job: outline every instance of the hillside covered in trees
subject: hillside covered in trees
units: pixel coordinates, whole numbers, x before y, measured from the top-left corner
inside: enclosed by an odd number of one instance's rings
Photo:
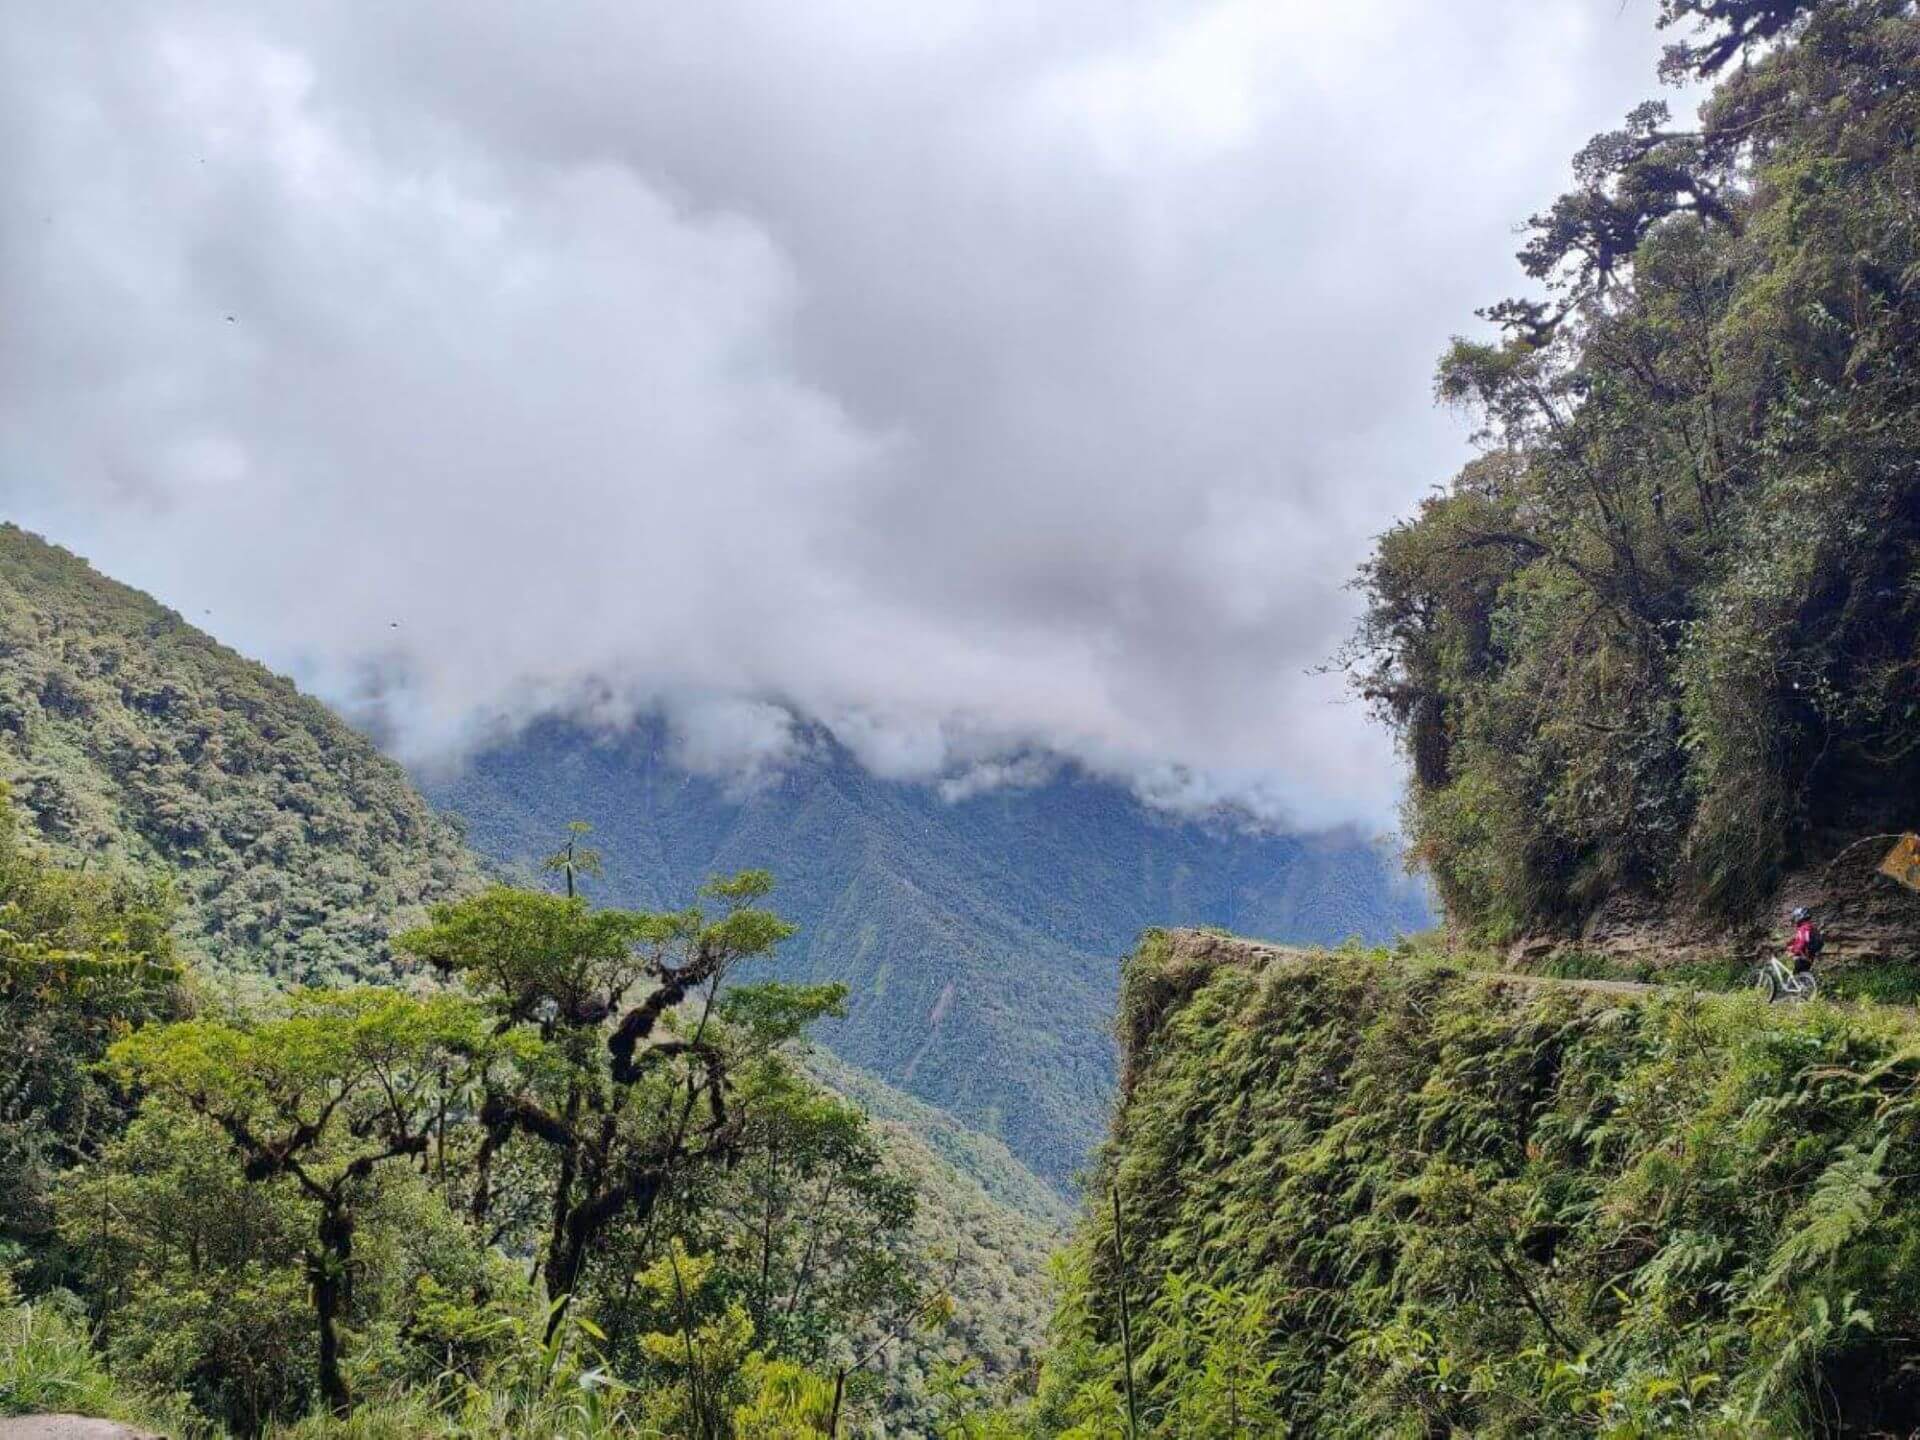
[[[213,966],[265,973],[288,984],[317,984],[390,975],[389,934],[422,914],[422,906],[476,886],[480,871],[454,828],[422,799],[401,770],[317,700],[215,641],[154,600],[98,574],[81,559],[11,525],[0,525],[0,773],[39,840],[74,861],[163,868],[180,890],[182,938]]]
[[[465,821],[472,844],[501,866],[525,867],[571,818],[592,822],[596,840],[621,859],[597,890],[615,903],[658,905],[705,873],[764,866],[780,875],[783,903],[800,926],[791,960],[807,978],[849,985],[848,1018],[822,1027],[821,1038],[844,1058],[1006,1142],[1024,1162],[1064,1188],[1101,1136],[1114,1077],[1107,1028],[1119,959],[1148,924],[1214,924],[1305,944],[1387,940],[1430,923],[1425,891],[1402,875],[1390,850],[1362,834],[1282,834],[1228,817],[1200,819],[1155,812],[1122,786],[1059,764],[1040,781],[952,799],[931,785],[884,780],[868,772],[830,735],[816,728],[781,772],[743,790],[678,765],[668,727],[651,717],[613,735],[558,721],[542,722],[444,776],[421,775],[426,793]]]
[[[11,714],[0,752],[28,804],[0,789],[0,1167],[0,1412],[71,1406],[79,1393],[190,1435],[210,1425],[247,1433],[333,1403],[314,1359],[328,1326],[307,1295],[344,1225],[349,1282],[331,1322],[340,1384],[390,1398],[455,1367],[469,1380],[533,1358],[545,1328],[520,1261],[541,1247],[528,1187],[563,1187],[524,1110],[501,1133],[480,1125],[493,1066],[523,1066],[520,1104],[568,1064],[584,1065],[609,1014],[563,1010],[531,1027],[551,1053],[499,1038],[530,1020],[510,996],[488,1039],[468,991],[395,942],[452,903],[472,924],[461,949],[518,963],[620,966],[624,946],[733,942],[731,930],[685,930],[695,879],[648,915],[587,912],[551,892],[574,878],[533,871],[527,890],[484,889],[479,864],[401,772],[317,702],[68,554],[12,528],[0,529],[0,676]],[[788,1265],[778,1306],[763,1287],[752,1346],[726,1307],[741,1272],[710,1272],[701,1315],[726,1331],[713,1384],[743,1404],[747,1359],[790,1391],[799,1372],[773,1364],[790,1343],[855,1362],[842,1418],[882,1429],[937,1412],[946,1374],[1006,1377],[1027,1364],[1044,1328],[1047,1259],[1068,1219],[1063,1201],[996,1142],[797,1041],[801,1022],[831,1017],[845,1001],[835,987],[770,984],[784,961],[741,996],[719,1089],[733,1105],[721,1152],[731,1167],[762,1145],[758,1200],[724,1186],[699,1198],[719,1208],[625,1235],[637,1263],[669,1240],[708,1260],[755,1233],[768,1274]],[[584,1375],[639,1377],[644,1333],[628,1334],[624,1357],[605,1353],[586,1309],[553,1391],[520,1395],[512,1424],[547,1424]],[[423,1435],[459,1403],[492,1404],[494,1391],[424,1387],[403,1423]],[[641,1201],[608,1182],[641,1156],[641,1136],[608,1141],[598,1199],[617,1216]],[[260,1105],[304,1119],[265,1147],[302,1146],[278,1160],[244,1147],[268,1120]],[[761,930],[748,958],[762,964],[791,928],[747,904]],[[373,1104],[361,1086],[405,1073],[410,1097]],[[604,1220],[580,1241],[583,1274],[620,1225]],[[674,1004],[640,955],[619,975]],[[640,1058],[603,1096],[644,1090]],[[171,1105],[156,1093],[162,1074],[187,1077]],[[305,1113],[314,1086],[338,1107]],[[681,1021],[657,1012],[645,1023],[673,1033]],[[108,1063],[117,1041],[145,1059]],[[238,1109],[204,1111],[224,1089]]]
[[[1694,126],[1650,101],[1578,155],[1578,186],[1532,219],[1521,261],[1537,292],[1486,310],[1498,338],[1459,340],[1439,364],[1438,395],[1476,416],[1484,451],[1413,517],[1386,533],[1362,578],[1369,607],[1352,656],[1358,684],[1402,735],[1413,770],[1409,839],[1455,921],[1487,939],[1593,930],[1640,904],[1670,925],[1688,917],[1743,937],[1785,890],[1798,903],[1833,901],[1832,938],[1884,956],[1920,932],[1920,907],[1870,918],[1874,899],[1827,865],[1861,837],[1920,825],[1920,95],[1920,23],[1906,0],[1663,0],[1663,20],[1682,26],[1663,67],[1671,80],[1715,82]]]
[[[994,1148],[944,1120],[931,1144],[913,1131],[914,1103],[851,1071],[829,1073],[889,1112],[878,1120],[808,1077],[799,1038],[844,1001],[841,987],[785,984],[765,972],[791,927],[760,904],[772,882],[754,871],[708,883],[695,906],[653,914],[595,908],[561,890],[494,887],[436,906],[395,944],[445,979],[439,986],[302,988],[240,1004],[181,962],[166,886],[62,865],[16,841],[13,810],[0,797],[0,1200],[0,1414],[78,1408],[163,1424],[172,1435],[255,1434],[308,1417],[300,1433],[330,1433],[365,1401],[375,1434],[425,1435],[921,1433],[960,1398],[1028,1367],[1041,1329],[1045,1258],[1060,1236],[1057,1201],[1001,1151],[990,1190],[955,1167]]]

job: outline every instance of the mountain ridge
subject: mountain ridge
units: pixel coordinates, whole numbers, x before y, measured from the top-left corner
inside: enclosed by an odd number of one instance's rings
[[[223,989],[254,975],[269,986],[395,983],[390,936],[425,916],[425,906],[482,884],[484,868],[462,842],[455,822],[431,808],[400,768],[318,700],[208,636],[151,597],[99,574],[83,558],[14,526],[0,526],[0,779],[11,783],[24,829],[37,848],[63,861],[172,874],[180,894],[178,937]],[[1063,1230],[1068,1212],[1059,1197],[999,1145],[848,1065],[817,1055],[805,1061],[816,1081],[874,1117],[889,1164],[912,1179],[922,1197],[919,1237],[950,1233],[954,1286],[964,1303],[943,1349],[951,1361],[975,1356],[997,1373],[1011,1370],[1039,1340],[1045,1308],[1044,1255]],[[662,908],[683,905],[709,873],[688,866],[682,885],[657,897]],[[274,879],[279,909],[262,916],[255,879]]]
[[[557,718],[539,721],[452,772],[419,774],[428,795],[464,820],[469,840],[495,864],[529,867],[570,819],[585,820],[613,862],[596,892],[614,903],[652,905],[707,872],[753,867],[775,871],[781,905],[801,925],[788,961],[806,980],[850,983],[849,1017],[820,1032],[835,1053],[1009,1144],[1027,1164],[1064,1189],[1101,1136],[1115,1072],[1109,1029],[1119,961],[1144,929],[1161,924],[1218,923],[1288,941],[1385,940],[1428,923],[1424,897],[1374,844],[1350,835],[1304,837],[1185,822],[1152,809],[1124,788],[1062,764],[1043,783],[946,800],[935,786],[879,779],[829,737],[811,736],[796,760],[747,791],[683,770],[664,720],[650,715],[621,731],[595,730]]]
[[[453,827],[419,795],[401,768],[317,699],[194,627],[155,599],[98,573],[82,558],[8,523],[0,526],[0,770],[39,842],[72,859],[165,867],[183,890],[182,940],[217,969],[263,969],[286,983],[325,983],[374,977],[391,971],[390,936],[422,916],[424,906],[479,884],[480,870]]]

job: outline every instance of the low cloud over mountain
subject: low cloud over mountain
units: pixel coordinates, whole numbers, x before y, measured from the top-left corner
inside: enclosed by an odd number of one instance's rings
[[[1562,182],[1569,153],[1641,94],[1655,46],[1645,0],[1275,3],[928,5],[274,5],[178,0],[133,8],[83,0],[20,11],[0,33],[0,506],[343,702],[376,703],[408,754],[455,748],[482,726],[605,697],[616,711],[668,707],[689,768],[748,784],[795,742],[794,714],[825,725],[877,772],[1004,784],[1035,754],[1072,756],[1172,806],[1228,800],[1311,824],[1386,816],[1397,784],[1383,741],[1312,667],[1334,649],[1351,613],[1341,585],[1372,535],[1458,459],[1459,426],[1426,408],[1428,366],[1460,314],[1510,288],[1503,230]]]

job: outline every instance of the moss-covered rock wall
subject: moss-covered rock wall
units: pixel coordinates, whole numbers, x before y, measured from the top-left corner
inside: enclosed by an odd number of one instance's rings
[[[1231,1413],[1311,1436],[1909,1434],[1920,1421],[1920,1041],[1910,1012],[1870,1008],[1762,1006],[1755,997],[1505,980],[1371,954],[1305,956],[1215,936],[1154,933],[1128,965],[1121,1029],[1129,1084],[1098,1179],[1123,1199],[1143,1430],[1160,1435],[1232,1434]],[[1067,1287],[1038,1410],[1042,1433],[1098,1436],[1120,1422],[1119,1267],[1104,1193],[1064,1265]]]

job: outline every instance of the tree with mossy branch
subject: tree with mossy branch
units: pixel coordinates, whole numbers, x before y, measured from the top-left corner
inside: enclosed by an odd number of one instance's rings
[[[481,1012],[455,996],[420,999],[382,988],[296,994],[286,1016],[256,1023],[199,1020],[142,1029],[111,1047],[108,1062],[124,1079],[210,1120],[227,1137],[250,1184],[290,1180],[315,1210],[315,1229],[306,1263],[318,1332],[318,1381],[323,1400],[336,1415],[348,1414],[352,1402],[342,1365],[340,1320],[351,1293],[356,1208],[376,1171],[391,1161],[426,1155],[435,1141],[434,1120],[443,1113],[450,1076],[484,1056],[492,1040]]]
[[[742,1146],[743,1120],[730,1110],[730,1057],[716,1025],[721,987],[744,963],[767,956],[794,928],[757,904],[772,888],[771,876],[754,870],[711,882],[702,893],[724,907],[717,919],[696,908],[665,914],[590,909],[576,891],[568,867],[569,894],[559,895],[502,886],[432,911],[430,924],[400,937],[398,948],[462,979],[477,993],[498,1035],[518,1034],[533,1043],[506,1073],[490,1076],[485,1086],[472,1212],[483,1220],[494,1201],[489,1176],[501,1148],[521,1138],[545,1147],[553,1162],[547,1243],[540,1267],[553,1308],[549,1329],[557,1328],[599,1242],[620,1221],[648,1224],[676,1178],[685,1171],[733,1161]],[[775,1044],[838,1003],[838,993],[793,991],[792,1002],[808,1012],[766,1042]]]

